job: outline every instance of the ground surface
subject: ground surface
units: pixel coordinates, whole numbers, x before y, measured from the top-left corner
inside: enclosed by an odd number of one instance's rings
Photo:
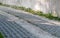
[[[34,15],[30,14],[29,13],[17,10],[5,7],[0,7],[0,11],[1,9],[0,14],[0,30],[4,35],[5,38],[18,38],[16,37],[21,38],[60,38],[60,26],[58,25],[56,25],[47,21],[46,21],[41,18]],[[1,12],[2,11],[4,12]]]

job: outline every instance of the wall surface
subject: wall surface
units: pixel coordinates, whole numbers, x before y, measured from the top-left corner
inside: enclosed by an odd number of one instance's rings
[[[46,12],[47,14],[49,7],[49,3],[45,0],[0,0],[2,3],[12,5],[22,6],[31,8],[35,10],[39,10],[44,12],[45,13]]]
[[[35,10],[39,10],[44,12],[45,13],[52,13],[59,16],[57,17],[60,17],[60,0],[0,0],[0,2],[1,2],[5,4],[14,5],[27,7],[31,8]]]

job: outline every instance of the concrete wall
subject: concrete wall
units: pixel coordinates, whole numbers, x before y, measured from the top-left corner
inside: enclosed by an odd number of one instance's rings
[[[45,13],[51,13],[52,11],[52,14],[58,15],[59,18],[60,16],[60,0],[0,0],[0,2],[1,2],[5,4],[14,5],[27,7],[31,8],[35,10],[39,10],[44,12]]]
[[[50,5],[49,6],[50,8],[49,9],[52,13],[56,15],[60,18],[60,0],[49,0]]]
[[[46,12],[47,14],[49,7],[48,3],[49,4],[47,1],[43,0],[0,0],[2,3],[12,5],[22,6],[31,8],[35,10],[39,10],[44,12],[45,13]]]

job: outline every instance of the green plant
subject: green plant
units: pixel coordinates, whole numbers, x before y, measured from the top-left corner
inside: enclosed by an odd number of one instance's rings
[[[17,6],[10,6],[13,8],[17,9]]]
[[[2,34],[0,32],[0,38],[4,38]]]
[[[36,11],[36,14],[40,16],[43,16],[43,12],[41,11]]]
[[[6,4],[1,4],[4,6],[10,7],[10,5]]]
[[[0,3],[1,6],[3,4],[1,3]]]
[[[19,10],[25,10],[26,8],[22,6],[17,8],[21,9]]]
[[[26,8],[25,12],[26,11],[31,13],[35,13],[35,11],[30,8]]]

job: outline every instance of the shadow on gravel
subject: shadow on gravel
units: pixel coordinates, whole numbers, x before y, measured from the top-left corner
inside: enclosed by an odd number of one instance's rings
[[[7,19],[10,19],[5,16],[0,14],[0,29],[4,36],[4,37],[9,38],[36,38],[35,35],[34,35],[24,28],[18,24],[14,21],[9,20]]]
[[[53,35],[58,37],[59,38],[60,38],[60,26],[54,25],[47,23],[42,23],[42,22],[39,24],[35,24],[36,26],[44,30],[44,31],[48,31],[47,32],[52,34]]]

